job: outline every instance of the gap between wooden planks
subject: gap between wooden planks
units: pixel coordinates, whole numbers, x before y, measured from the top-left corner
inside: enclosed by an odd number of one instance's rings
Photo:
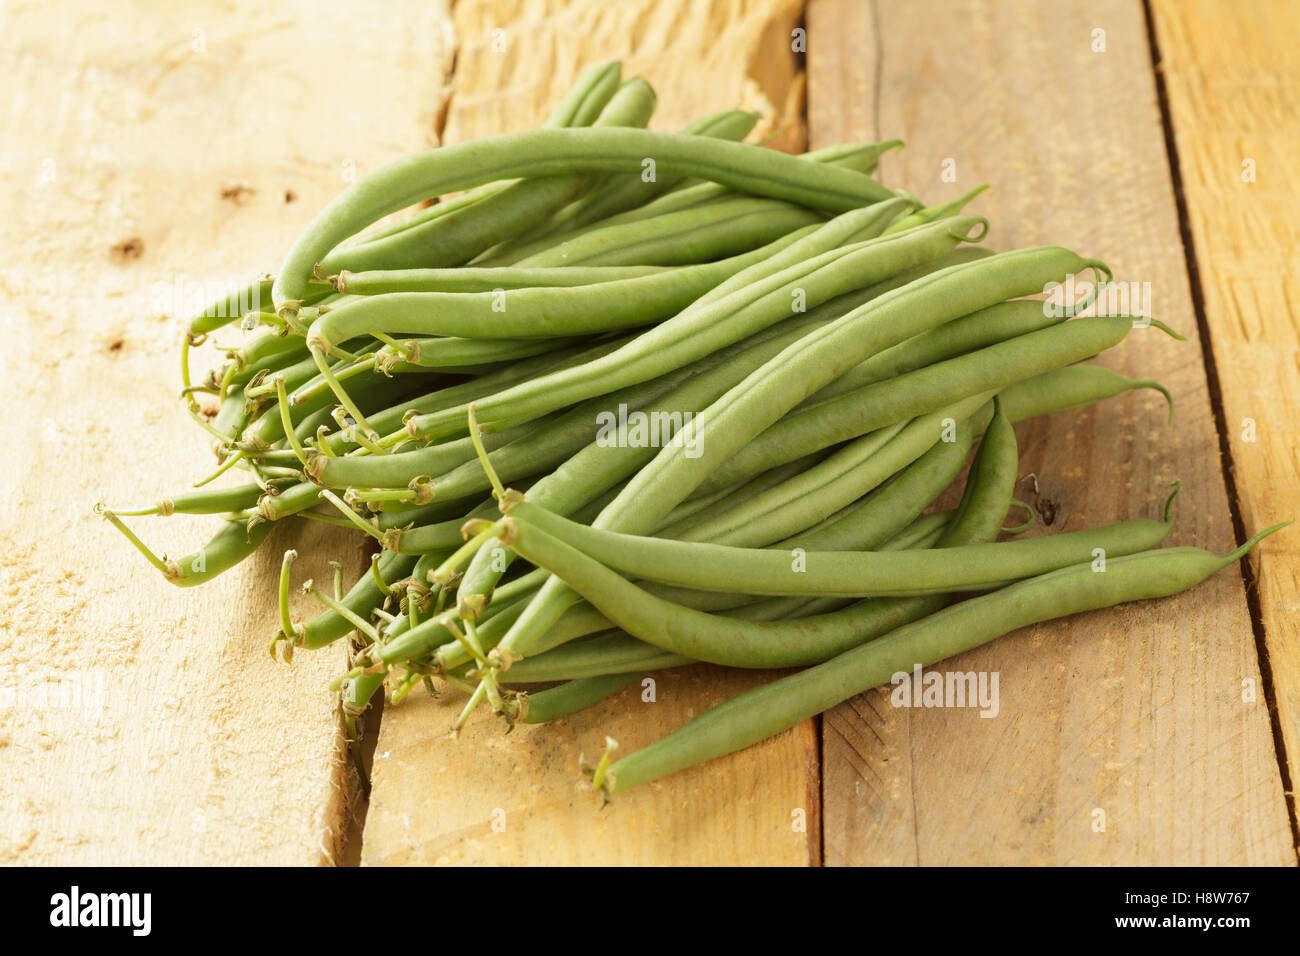
[[[1056,531],[1155,513],[1171,479],[1184,480],[1172,543],[1230,549],[1233,530],[1190,295],[1141,5],[1127,0],[1096,3],[906,4],[815,0],[808,10],[810,139],[814,146],[850,137],[900,136],[909,146],[883,177],[934,202],[991,182],[975,208],[991,217],[994,249],[1055,242],[1104,258],[1120,278],[1151,281],[1156,314],[1190,337],[1183,345],[1138,331],[1103,361],[1127,374],[1156,377],[1175,391],[1176,427],[1166,427],[1161,402],[1139,393],[1020,428],[1023,472],[1035,472],[1042,494],[1057,506]],[[975,711],[895,710],[881,690],[850,701],[825,716],[823,746],[824,839],[826,863],[1292,864],[1295,856],[1264,696],[1243,701],[1243,681],[1259,688],[1259,668],[1240,575],[1227,570],[1188,594],[1026,629],[950,662],[946,668],[1000,673],[999,717],[982,720]],[[941,163],[955,162],[956,183],[940,181]],[[1262,549],[1267,562],[1286,542],[1276,538]],[[1105,32],[1106,52],[1093,52],[1097,29]]]
[[[430,700],[419,692],[383,714],[372,777],[373,793],[363,832],[362,863],[631,864],[806,864],[819,854],[817,747],[813,722],[751,749],[620,796],[602,812],[596,795],[579,788],[578,753],[596,759],[607,733],[617,737],[624,753],[664,736],[697,713],[767,678],[702,666],[656,675],[656,702],[645,703],[636,687],[567,720],[504,734],[498,720],[481,711],[457,742],[446,734],[464,699]],[[624,76],[643,74],[660,94],[653,128],[673,130],[701,115],[738,106],[760,110],[767,119],[755,135],[776,132],[782,145],[800,148],[802,79],[790,49],[790,30],[798,23],[800,4],[783,0],[751,0],[737,4],[578,2],[460,4],[455,9],[459,47],[446,138],[451,141],[535,126],[578,73],[592,63],[616,57],[624,60]]]

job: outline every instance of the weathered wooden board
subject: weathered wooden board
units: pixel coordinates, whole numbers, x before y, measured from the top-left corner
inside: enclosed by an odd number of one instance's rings
[[[454,6],[458,46],[451,103],[444,136],[449,143],[534,126],[545,117],[574,77],[593,64],[612,59],[624,61],[624,76],[644,75],[660,97],[652,128],[673,131],[714,110],[740,108],[756,111],[763,117],[753,136],[777,148],[798,152],[804,142],[802,62],[791,53],[791,33],[802,15],[802,0],[635,0],[613,4],[603,0],[475,0]]]
[[[365,824],[364,863],[569,863],[642,864],[807,863],[818,854],[816,740],[811,722],[760,747],[621,796],[602,812],[595,795],[579,790],[578,753],[598,756],[607,733],[627,752],[674,729],[702,709],[753,685],[754,677],[701,668],[658,676],[657,701],[647,705],[632,690],[563,722],[502,736],[500,723],[481,717],[454,741],[446,733],[463,701],[411,699],[384,712],[373,775],[373,796]],[[616,57],[625,60],[625,75],[642,72],[655,85],[661,105],[651,126],[675,130],[694,117],[740,104],[763,110],[798,143],[798,90],[789,33],[798,9],[788,2],[606,4],[582,1],[568,4],[469,4],[456,6],[459,49],[446,139],[455,140],[536,125],[576,74],[594,62]]]
[[[1293,97],[1300,84],[1296,5],[1279,1],[1234,4],[1154,2],[1151,7],[1190,234],[1202,292],[1204,310],[1241,518],[1246,529],[1258,529],[1300,515],[1300,459],[1294,410],[1300,390],[1300,312],[1298,308],[1300,241],[1296,227],[1300,190],[1293,176],[1300,150],[1300,122]],[[1295,530],[1281,535],[1253,561],[1260,598],[1260,624],[1291,784],[1300,773],[1300,562]]]
[[[1141,4],[1124,0],[1084,4],[859,4],[842,0],[814,0],[808,11],[810,139],[813,146],[854,136],[904,138],[908,149],[885,166],[883,178],[935,201],[991,182],[974,208],[991,216],[994,248],[1060,243],[1106,259],[1122,280],[1150,281],[1154,312],[1188,336],[1187,344],[1141,329],[1104,361],[1126,373],[1155,377],[1173,389],[1178,405],[1174,428],[1166,426],[1160,402],[1139,394],[1021,428],[1023,471],[1036,474],[1042,498],[1056,507],[1055,531],[1156,513],[1167,486],[1176,477],[1185,482],[1172,543],[1229,549],[1233,531],[1190,295]],[[1000,711],[986,720],[973,709],[895,709],[881,690],[839,707],[824,719],[824,834],[826,863],[1282,864],[1294,862],[1290,828],[1263,695],[1243,701],[1243,681],[1259,688],[1259,669],[1240,574],[1226,571],[1189,594],[1032,628],[951,661],[944,668],[999,674]]]
[[[432,142],[435,114],[451,57],[447,15],[441,4],[395,3],[361,17],[345,5],[202,4],[56,5],[5,3],[2,57],[7,69],[2,148],[0,319],[8,346],[0,356],[0,401],[10,411],[0,489],[7,506],[0,517],[0,645],[7,661],[0,689],[0,863],[312,863],[336,858],[345,819],[342,752],[335,701],[325,685],[343,662],[338,651],[301,655],[293,668],[271,663],[265,648],[276,624],[274,583],[280,552],[291,545],[314,557],[300,572],[327,580],[326,554],[346,560],[354,574],[363,566],[358,543],[332,530],[280,528],[253,560],[207,586],[183,593],[163,581],[91,507],[99,498],[118,505],[143,503],[189,485],[211,461],[207,440],[176,401],[178,344],[199,292],[186,283],[233,283],[272,269],[308,218],[343,185],[343,177]],[[179,555],[201,544],[214,526],[176,517],[133,520],[144,539]]]
[[[364,834],[363,863],[375,865],[421,864],[618,865],[753,865],[807,863],[818,833],[817,746],[811,722],[744,752],[617,796],[604,808],[578,771],[581,754],[594,764],[602,752],[607,733],[619,741],[621,752],[630,752],[663,737],[700,711],[755,685],[757,679],[711,667],[699,666],[654,675],[654,702],[639,685],[572,717],[540,726],[522,726],[504,736],[499,719],[482,712],[454,741],[446,733],[465,701],[461,696],[433,700],[424,695],[385,710],[372,776],[373,790]]]

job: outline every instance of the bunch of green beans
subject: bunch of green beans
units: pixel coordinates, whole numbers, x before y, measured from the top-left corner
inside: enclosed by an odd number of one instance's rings
[[[652,671],[703,662],[744,669],[803,668],[702,714],[661,742],[592,769],[592,785],[608,795],[757,742],[917,664],[928,665],[1034,621],[1186,589],[1243,555],[1273,528],[1225,556],[1159,546],[1171,529],[1173,496],[1161,516],[1044,535],[1012,497],[1020,475],[1015,422],[1079,408],[1137,389],[1168,390],[1087,361],[1136,335],[1173,332],[1150,318],[1083,314],[1091,298],[1064,304],[1041,298],[1055,284],[1089,271],[1108,282],[1106,265],[1057,246],[995,252],[979,247],[989,223],[964,209],[984,189],[929,207],[872,179],[880,157],[902,143],[840,144],[794,157],[743,143],[759,117],[736,110],[703,117],[680,133],[648,132],[657,100],[649,83],[608,62],[585,73],[540,129],[451,146],[396,161],[350,186],[311,222],[276,271],[216,300],[191,321],[181,349],[182,398],[190,415],[211,439],[218,464],[191,489],[139,508],[98,508],[167,579],[183,587],[205,583],[255,552],[277,522],[323,521],[372,542],[372,566],[347,588],[337,564],[332,588],[304,587],[323,608],[305,622],[291,613],[294,550],[281,563],[275,657],[346,641],[350,668],[334,683],[349,734],[375,692],[401,701],[418,683],[466,696],[456,729],[484,702],[510,722],[546,723],[600,702]],[[176,559],[153,553],[123,518],[175,514],[214,515],[216,533],[200,551]],[[220,335],[219,360],[202,380],[191,375],[197,348]],[[1007,530],[1008,512],[1018,506],[1031,520]],[[955,510],[939,507],[955,485],[962,490]]]

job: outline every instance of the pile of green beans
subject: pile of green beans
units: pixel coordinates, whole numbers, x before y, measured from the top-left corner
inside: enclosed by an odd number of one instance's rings
[[[1106,265],[1057,246],[993,252],[980,246],[989,223],[964,209],[982,190],[930,207],[873,179],[879,158],[902,143],[841,144],[793,157],[743,142],[759,117],[733,110],[702,118],[679,133],[648,132],[657,99],[649,83],[608,62],[583,75],[541,129],[450,146],[398,160],[350,186],[309,224],[276,271],[218,299],[191,321],[181,349],[182,401],[212,442],[218,464],[191,489],[142,507],[97,509],[173,584],[199,585],[236,566],[266,541],[275,523],[327,522],[372,542],[372,566],[348,587],[338,564],[331,588],[304,585],[322,609],[306,622],[290,613],[295,551],[285,553],[277,583],[281,626],[269,644],[273,658],[347,642],[351,664],[334,684],[348,732],[381,689],[397,703],[418,684],[466,696],[456,729],[484,702],[509,722],[547,723],[600,702],[654,671],[702,662],[743,669],[803,668],[706,712],[658,743],[615,761],[610,746],[591,779],[606,796],[752,744],[919,664],[928,666],[1028,623],[1187,589],[1248,552],[1271,528],[1228,555],[1159,546],[1171,529],[1173,496],[1161,516],[1046,535],[1012,496],[1021,476],[1015,422],[1087,406],[1130,391],[1165,387],[1087,362],[1131,336],[1173,332],[1152,319],[1082,314],[1092,299],[1056,304],[1041,295],[1083,272],[1109,281]],[[177,514],[213,515],[216,533],[196,554],[158,556],[123,519]],[[219,336],[218,359],[201,380],[191,371],[200,347]],[[1019,508],[1031,519],[1008,530],[1008,512]],[[939,507],[955,485],[962,490],[954,510]]]

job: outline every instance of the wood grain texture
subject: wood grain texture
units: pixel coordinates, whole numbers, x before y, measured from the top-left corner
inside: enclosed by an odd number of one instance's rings
[[[601,813],[593,794],[579,792],[578,754],[599,755],[606,733],[619,741],[622,754],[675,730],[697,712],[749,687],[760,677],[703,668],[661,675],[659,700],[647,706],[631,691],[554,726],[521,728],[504,737],[498,722],[479,718],[454,742],[446,732],[464,699],[430,702],[419,693],[383,714],[364,838],[364,864],[430,863],[807,864],[819,855],[817,740],[813,721],[754,749],[620,796]],[[796,110],[800,101],[788,36],[798,8],[787,2],[576,3],[457,4],[456,15],[460,46],[445,137],[449,141],[537,125],[573,78],[595,61],[624,57],[626,75],[642,72],[660,94],[654,127],[671,130],[700,115],[738,105],[763,109],[769,129],[789,129],[786,144],[803,141]],[[492,29],[505,30],[505,51],[492,50]],[[504,812],[505,832],[491,829],[497,811]]]
[[[236,283],[273,268],[309,217],[344,185],[343,171],[365,169],[428,143],[450,56],[446,14],[436,5],[403,2],[360,18],[344,7],[299,3],[278,7],[241,3],[126,4],[110,8],[6,2],[0,50],[10,72],[3,125],[1,320],[8,347],[0,355],[0,401],[11,411],[0,488],[7,506],[0,515],[0,645],[8,662],[0,689],[0,864],[307,864],[335,859],[345,818],[343,758],[335,700],[325,686],[342,662],[339,650],[299,655],[295,667],[273,664],[265,651],[276,624],[274,591],[280,552],[291,546],[308,555],[298,572],[328,581],[327,556],[345,559],[353,575],[364,566],[358,543],[333,529],[281,527],[254,559],[206,586],[183,592],[164,582],[109,525],[89,513],[95,500],[136,505],[186,487],[210,466],[209,442],[176,402],[178,348],[185,321],[203,294],[186,283]],[[179,555],[195,548],[213,532],[213,520],[134,518],[144,539]],[[395,109],[394,88],[413,93]]]
[[[1021,427],[1022,473],[1032,472],[1057,515],[1051,530],[1067,530],[1155,513],[1172,479],[1185,482],[1171,543],[1229,549],[1232,527],[1189,291],[1141,6],[1124,0],[1085,4],[947,2],[927,5],[814,0],[808,11],[810,140],[814,146],[851,137],[903,137],[907,150],[882,164],[884,180],[938,202],[986,181],[993,186],[973,207],[991,218],[993,248],[1063,244],[1108,261],[1119,279],[1151,282],[1153,311],[1190,338],[1179,344],[1140,329],[1103,361],[1125,373],[1157,378],[1173,389],[1178,407],[1175,427],[1167,427],[1159,401],[1138,394]],[[944,669],[998,673],[1001,710],[988,720],[972,709],[900,709],[880,690],[840,706],[824,718],[824,838],[827,864],[1128,864],[1293,863],[1290,830],[1263,697],[1243,702],[1243,682],[1260,678],[1240,575],[1225,571],[1190,593],[1027,629],[944,664]],[[1097,29],[1105,31],[1106,52],[1092,51]],[[956,165],[955,182],[941,180],[946,160]]]
[[[1300,189],[1294,177],[1300,132],[1293,92],[1300,87],[1300,53],[1296,45],[1300,14],[1293,3],[1257,2],[1234,4],[1156,2],[1151,5],[1192,242],[1194,246],[1240,510],[1246,528],[1255,529],[1300,516],[1300,445],[1293,413],[1300,385],[1300,283],[1295,266],[1300,254]],[[1288,531],[1254,561],[1263,630],[1281,730],[1293,785],[1300,775],[1300,552],[1296,531]]]
[[[655,701],[645,702],[643,688],[635,685],[599,705],[548,725],[522,726],[504,736],[498,719],[481,711],[454,741],[447,732],[465,700],[459,695],[433,699],[423,696],[386,708],[372,776],[372,796],[365,832],[363,862],[370,865],[786,865],[809,862],[809,838],[817,834],[815,770],[816,744],[811,722],[749,750],[619,795],[604,809],[578,772],[580,754],[594,764],[611,734],[625,754],[661,738],[698,712],[755,685],[766,677],[700,666],[655,674]]]
[[[603,60],[622,59],[625,76],[644,75],[660,96],[651,128],[674,131],[701,116],[720,109],[742,108],[763,114],[752,139],[768,139],[775,148],[799,152],[804,144],[802,65],[791,50],[791,32],[801,16],[802,0],[622,0],[471,0],[454,5],[459,45],[446,138],[454,142],[537,125],[581,71]]]

